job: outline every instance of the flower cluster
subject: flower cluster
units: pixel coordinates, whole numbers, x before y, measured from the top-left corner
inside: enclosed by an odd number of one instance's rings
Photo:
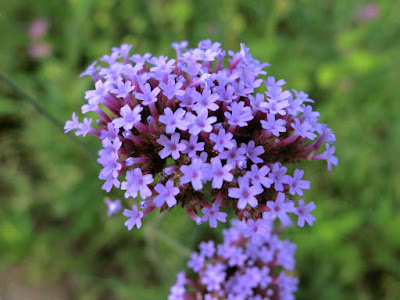
[[[239,52],[223,51],[218,44],[205,39],[194,49],[187,49],[187,42],[172,43],[178,55],[174,60],[164,56],[154,57],[150,53],[129,55],[132,46],[124,44],[112,50],[111,55],[105,55],[100,59],[106,66],[93,62],[82,75],[90,75],[95,83],[95,89],[87,91],[85,95],[87,103],[82,106],[82,113],[97,113],[96,128],[92,128],[92,118],[85,117],[80,123],[76,114],[72,113],[72,120],[66,122],[64,131],[76,130],[75,134],[84,136],[91,134],[99,138],[103,147],[99,152],[98,162],[103,166],[98,177],[105,182],[102,187],[108,193],[113,187],[123,190],[126,198],[140,197],[140,208],[134,205],[132,210],[125,209],[123,214],[130,219],[125,223],[129,229],[142,226],[141,218],[157,208],[163,211],[178,205],[185,207],[190,217],[199,223],[208,221],[211,227],[217,227],[217,221],[225,222],[227,214],[220,209],[224,207],[232,207],[239,220],[260,220],[264,212],[276,217],[285,225],[291,222],[288,213],[298,215],[297,224],[302,227],[306,222],[311,226],[315,219],[310,213],[315,207],[313,202],[306,204],[302,199],[296,204],[289,195],[303,195],[303,190],[309,188],[309,181],[303,179],[304,171],[296,169],[291,176],[284,165],[303,159],[327,161],[328,170],[339,161],[334,155],[334,134],[326,125],[318,122],[319,113],[313,110],[309,103],[314,102],[303,92],[284,90],[284,79],[277,80],[271,76],[264,79],[260,78],[268,64],[254,59],[243,43]],[[324,143],[326,151],[318,151]]]
[[[297,290],[298,278],[290,275],[293,271],[295,266],[294,254],[296,245],[287,240],[279,240],[276,233],[269,231],[259,239],[254,242],[248,235],[248,231],[252,229],[246,222],[234,221],[231,228],[223,230],[224,242],[215,247],[214,242],[200,242],[199,251],[192,254],[187,266],[194,272],[192,279],[186,278],[185,272],[179,273],[177,282],[172,287],[168,300],[180,300],[201,299],[212,300],[223,299],[236,300],[249,299],[253,300],[274,299],[287,300],[294,299],[293,293]],[[268,223],[272,222],[264,212],[263,222]]]

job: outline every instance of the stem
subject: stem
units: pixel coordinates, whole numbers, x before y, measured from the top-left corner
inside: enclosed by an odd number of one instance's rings
[[[54,125],[61,130],[64,131],[64,125],[60,122],[45,109],[39,102],[29,95],[21,88],[14,83],[14,82],[1,72],[0,73],[0,79],[14,92],[22,99],[30,103],[35,109],[38,112],[50,121]],[[96,156],[97,155],[89,146],[82,142],[73,135],[67,135],[70,139],[81,147],[92,156]]]

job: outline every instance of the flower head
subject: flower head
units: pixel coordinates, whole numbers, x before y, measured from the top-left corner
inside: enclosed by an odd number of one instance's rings
[[[312,101],[305,92],[285,89],[285,80],[272,77],[262,78],[269,63],[261,63],[252,56],[248,47],[241,43],[239,52],[223,51],[220,43],[204,40],[194,49],[187,48],[187,42],[173,43],[178,58],[172,60],[165,56],[156,57],[148,53],[142,55],[130,53],[132,46],[126,44],[112,48],[111,52],[89,66],[81,75],[90,75],[95,82],[94,89],[86,92],[82,113],[93,112],[98,118],[84,118],[81,124],[76,113],[65,125],[65,132],[75,130],[76,135],[92,135],[101,139],[102,147],[97,161],[103,166],[98,177],[105,182],[102,187],[107,193],[113,188],[124,190],[126,198],[142,197],[141,211],[136,206],[133,211],[138,217],[128,223],[130,229],[146,215],[158,207],[162,212],[170,208],[184,206],[190,217],[199,223],[208,222],[211,227],[226,221],[226,210],[232,210],[239,220],[248,221],[252,229],[245,232],[247,237],[257,241],[262,233],[266,233],[263,218],[264,213],[272,220],[279,220],[284,224],[290,224],[292,217],[298,217],[297,225],[312,224],[314,219],[310,212],[314,206],[300,201],[297,208],[290,196],[301,195],[309,186],[309,182],[303,179],[304,171],[296,169],[293,174],[288,173],[287,165],[303,159],[312,160],[326,160],[329,172],[338,161],[334,154],[335,135],[325,124],[319,123],[320,114],[311,108]],[[207,271],[211,274],[220,274],[221,270],[214,266]],[[237,252],[231,261],[240,261],[243,257]],[[219,287],[218,282],[207,281],[206,286]],[[266,92],[257,91],[264,82],[266,87]],[[324,143],[326,151],[319,150]]]
[[[195,273],[189,278],[182,279],[184,272],[179,273],[177,282],[171,289],[170,297],[176,295],[178,290],[181,298],[169,298],[173,299],[189,299],[189,295],[197,294],[198,299],[294,299],[294,293],[297,289],[298,279],[291,274],[295,267],[294,253],[296,249],[296,245],[287,240],[280,240],[272,230],[268,221],[260,218],[257,222],[250,220],[246,223],[240,222],[232,222],[232,227],[224,231],[224,240],[222,244],[216,245],[211,241],[207,243],[203,242],[199,245],[199,252],[192,253],[187,266]],[[250,231],[259,231],[258,235],[247,233]]]

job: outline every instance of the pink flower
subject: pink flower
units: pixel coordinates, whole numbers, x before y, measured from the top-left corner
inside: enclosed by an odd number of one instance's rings
[[[42,19],[39,18],[32,21],[28,29],[28,34],[30,38],[35,39],[39,38],[46,34],[48,30],[49,26],[49,24],[46,20]]]

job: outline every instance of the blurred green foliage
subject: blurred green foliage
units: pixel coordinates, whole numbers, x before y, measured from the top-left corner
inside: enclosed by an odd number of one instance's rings
[[[21,1],[2,2],[0,21],[0,69],[32,95],[52,115],[63,123],[83,104],[84,91],[94,86],[89,78],[78,79],[78,75],[93,61],[122,43],[133,44],[135,53],[174,56],[170,43],[187,39],[192,47],[205,38],[221,42],[224,49],[238,50],[240,41],[246,43],[255,58],[273,64],[267,70],[269,74],[287,80],[287,88],[303,90],[316,100],[315,109],[321,111],[321,120],[336,132],[336,146],[339,165],[329,174],[322,162],[310,162],[299,167],[306,169],[305,178],[311,181],[311,189],[305,193],[305,201],[315,201],[317,221],[312,228],[292,228],[285,234],[298,244],[297,271],[301,279],[297,299],[400,299],[400,117],[400,102],[397,97],[400,93],[400,1],[376,1],[377,16],[370,19],[361,18],[366,1],[332,1],[302,0],[251,1],[229,0],[213,1],[157,0],[127,1],[107,0]],[[92,137],[83,141],[87,147],[82,147],[55,126],[29,103],[22,100],[0,81],[0,266],[1,280],[14,266],[23,266],[29,282],[48,281],[65,289],[65,299],[165,299],[178,271],[184,268],[188,255],[201,240],[220,239],[220,231],[196,225],[178,208],[165,215],[146,217],[144,228],[127,232],[122,216],[107,218],[103,192],[97,176],[100,168],[95,163],[99,143]],[[37,18],[44,18],[50,23],[50,29],[43,39],[52,46],[51,56],[34,59],[26,53],[32,42],[27,35],[28,24]],[[115,198],[123,196],[113,191],[110,196]]]

